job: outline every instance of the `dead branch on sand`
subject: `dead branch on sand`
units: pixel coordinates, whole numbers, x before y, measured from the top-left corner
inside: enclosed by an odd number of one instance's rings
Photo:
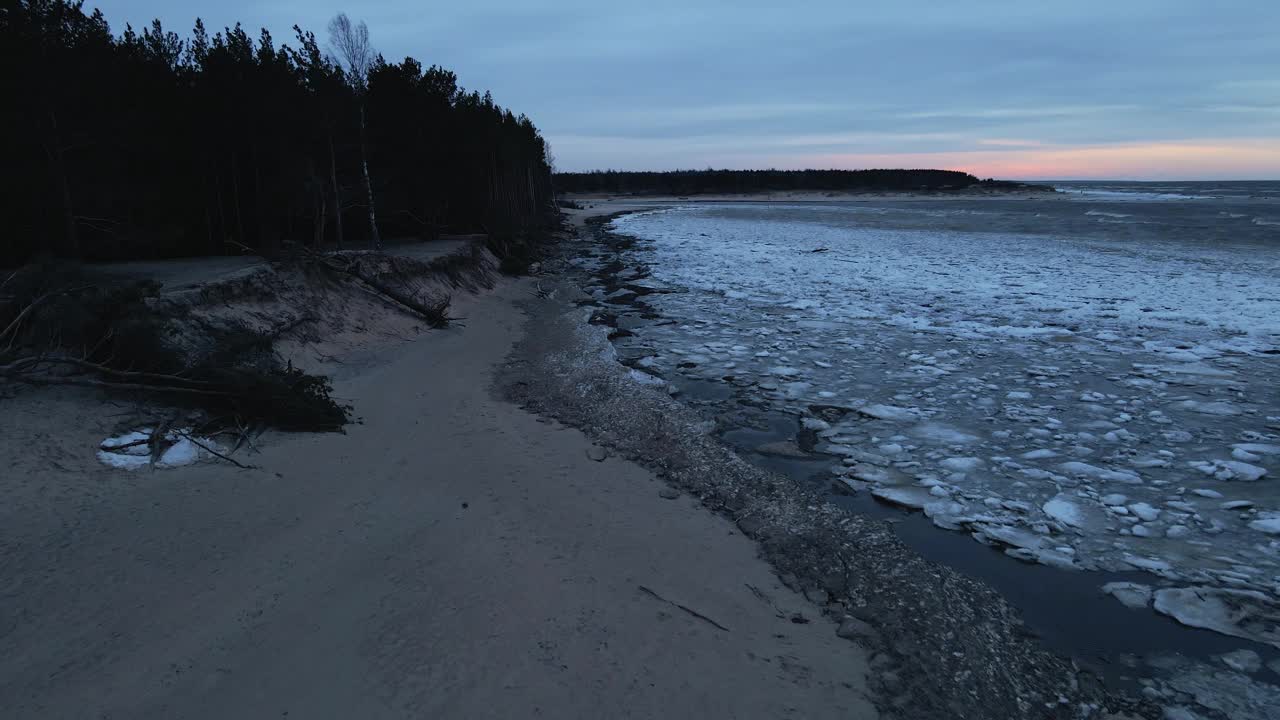
[[[222,453],[199,440],[188,433],[181,431],[175,431],[176,434],[186,439],[212,455],[236,466],[241,469],[256,469],[256,466],[243,464],[227,455]]]
[[[666,599],[647,587],[641,585],[637,588],[642,592],[651,596],[660,601],[673,606],[725,632],[731,632],[728,628],[700,613],[684,605]]]

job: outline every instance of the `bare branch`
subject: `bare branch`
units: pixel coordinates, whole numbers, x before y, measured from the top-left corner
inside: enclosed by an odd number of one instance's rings
[[[255,466],[243,464],[232,458],[214,449],[186,432],[178,431],[173,431],[178,435],[188,440],[205,451],[242,469],[255,469]]]
[[[11,333],[14,333],[14,337],[10,339],[8,348],[12,350],[13,344],[17,337],[16,331],[27,316],[39,306],[56,296],[88,289],[88,285],[83,287],[72,288],[46,293],[38,297],[26,306],[3,331],[0,331],[0,340],[2,340]]]
[[[70,376],[60,377],[17,375],[19,381],[35,385],[71,385],[121,391],[130,391],[153,392],[222,397],[233,397],[233,393],[214,390],[176,386],[159,386],[151,384],[137,383],[122,383],[102,381]]]
[[[186,387],[215,387],[213,383],[189,379],[176,375],[139,372],[120,371],[95,363],[81,359],[65,357],[49,357],[41,360],[41,362],[69,365],[85,370],[91,371],[117,380],[158,383],[163,385],[176,384]]]
[[[339,61],[346,65],[345,69],[352,84],[357,90],[363,92],[367,85],[368,73],[373,61],[373,53],[370,45],[367,25],[363,21],[355,26],[345,13],[340,13],[330,21],[328,26],[330,41]]]

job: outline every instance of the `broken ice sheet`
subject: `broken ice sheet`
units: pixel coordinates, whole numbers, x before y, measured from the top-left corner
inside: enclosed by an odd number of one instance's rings
[[[653,370],[665,377],[731,383],[739,400],[797,417],[796,428],[818,434],[843,479],[888,501],[925,510],[937,526],[964,531],[1023,560],[1061,566],[1147,572],[1171,582],[1279,595],[1280,539],[1272,533],[1280,506],[1280,416],[1263,410],[1280,406],[1280,295],[1274,292],[1280,253],[1242,253],[1219,247],[1130,242],[957,226],[959,216],[914,206],[882,211],[852,207],[703,205],[625,216],[614,224],[642,241],[625,260],[649,267],[655,281],[678,292],[646,297],[664,321],[636,330],[646,344],[705,358],[711,363],[681,368],[681,354],[658,351]],[[815,242],[830,250],[817,255],[785,251]],[[1204,266],[1229,274],[1230,281],[1205,282]],[[834,415],[809,410],[811,404],[841,409]]]
[[[1187,587],[1157,590],[1154,594],[1154,606],[1157,611],[1170,616],[1185,625],[1213,630],[1221,633],[1266,643],[1280,649],[1280,605],[1264,593],[1256,591],[1206,587]]]

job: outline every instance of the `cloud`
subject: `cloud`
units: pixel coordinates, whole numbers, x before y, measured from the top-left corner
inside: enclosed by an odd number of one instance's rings
[[[987,139],[981,139],[977,141],[977,145],[1000,147],[1041,147],[1045,145],[1043,142],[1032,140],[989,138]]]
[[[979,109],[943,109],[903,113],[901,117],[911,119],[949,119],[970,118],[999,120],[1004,119],[1032,119],[1036,118],[1077,117],[1093,115],[1108,115],[1136,110],[1139,106],[1131,105],[1097,105],[1093,106],[989,108]]]
[[[1174,142],[1012,150],[905,154],[866,154],[811,156],[776,156],[769,159],[770,164],[779,167],[935,167],[967,171],[979,176],[1021,179],[1102,179],[1107,178],[1184,179],[1189,176],[1207,179],[1273,179],[1280,164],[1280,141],[1268,138],[1257,139],[1193,140]]]
[[[651,0],[639,5],[560,0],[550,6],[513,0],[472,0],[466,4],[424,6],[417,0],[369,0],[347,11],[368,21],[375,46],[390,59],[412,56],[456,70],[464,87],[492,91],[496,100],[529,115],[552,143],[563,167],[705,167],[707,164],[766,163],[772,158],[866,156],[899,161],[964,159],[955,153],[1003,152],[986,161],[993,169],[1022,167],[1008,162],[1014,152],[1039,151],[1041,161],[1059,158],[1064,163],[1103,147],[1179,147],[1181,143],[1242,148],[1257,139],[1280,138],[1280,81],[1276,80],[1275,27],[1280,27],[1280,4],[1272,0],[1234,0],[1225,4],[1198,0],[1077,0],[1071,3],[952,3],[944,0],[903,0],[895,3],[848,3],[846,0],[798,0],[786,5],[758,0]],[[203,15],[211,28],[240,19],[249,27],[267,24],[278,39],[291,37],[294,22],[319,32],[341,4],[307,0],[97,0],[117,29],[128,19],[138,26],[158,15],[174,28],[189,27],[195,14]],[[1230,154],[1241,172],[1259,172],[1257,161]],[[1188,172],[1207,171],[1205,161],[1184,154]],[[1045,155],[1077,148],[1083,155]],[[1280,162],[1267,172],[1280,178]]]

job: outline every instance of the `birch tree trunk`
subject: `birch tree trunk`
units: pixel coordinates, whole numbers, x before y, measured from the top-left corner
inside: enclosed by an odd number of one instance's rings
[[[333,211],[335,223],[335,237],[336,247],[341,249],[344,244],[341,191],[338,183],[336,169],[336,157],[333,142],[332,132],[331,131],[328,140],[330,159],[330,180],[333,202]]]
[[[364,105],[361,101],[360,110],[360,140],[362,173],[367,199],[367,206],[371,238],[374,249],[381,250],[382,245],[377,226],[374,196],[371,183],[367,159],[367,148],[365,114]]]

